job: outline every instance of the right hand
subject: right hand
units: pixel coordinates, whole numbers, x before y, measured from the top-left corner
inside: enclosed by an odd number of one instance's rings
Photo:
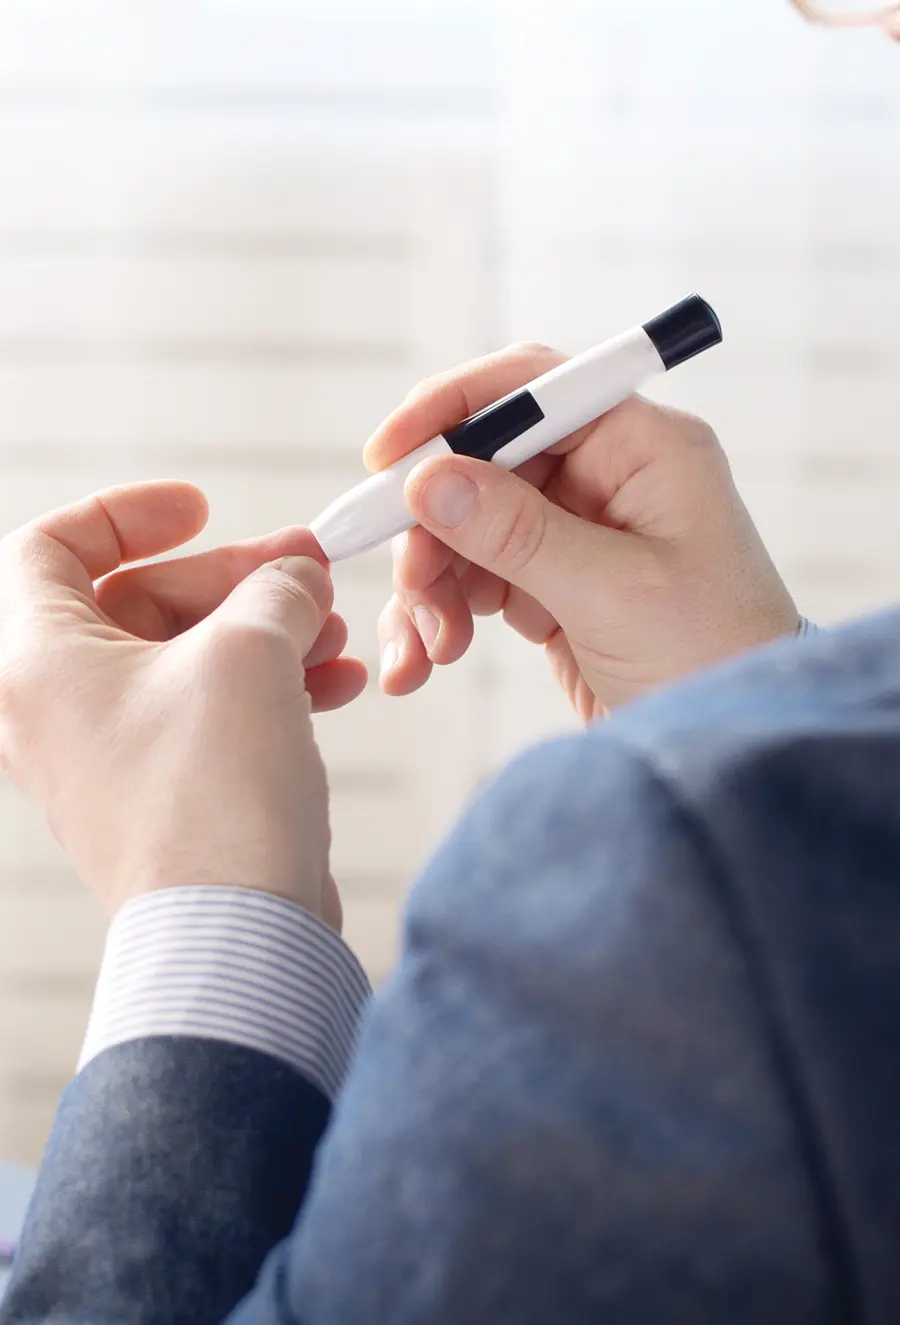
[[[485,462],[453,456],[424,461],[408,477],[404,495],[419,525],[395,541],[394,595],[381,615],[382,687],[390,695],[406,694],[425,683],[434,664],[450,664],[462,656],[472,640],[474,615],[500,612],[517,633],[545,647],[553,671],[577,712],[588,719],[654,686],[799,628],[799,614],[734,486],[727,460],[712,429],[696,418],[634,397],[511,473]],[[378,471],[481,408],[562,362],[565,356],[542,346],[517,346],[421,384],[375,434],[366,448],[366,464]]]

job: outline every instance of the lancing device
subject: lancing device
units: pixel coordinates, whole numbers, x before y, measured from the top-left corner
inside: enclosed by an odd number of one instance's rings
[[[404,500],[404,482],[412,470],[425,459],[450,454],[467,455],[512,470],[619,404],[651,378],[678,365],[722,341],[720,319],[706,301],[694,293],[651,320],[573,358],[472,415],[451,430],[427,442],[386,469],[366,479],[332,503],[310,526],[330,563],[340,561],[373,548],[416,524]]]

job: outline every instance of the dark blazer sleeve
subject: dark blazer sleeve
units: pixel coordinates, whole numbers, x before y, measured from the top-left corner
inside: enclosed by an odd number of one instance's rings
[[[290,1230],[306,1192],[313,1155],[328,1121],[329,1103],[318,1090],[277,1060],[233,1045],[190,1038],[158,1038],[124,1043],[97,1056],[70,1084],[61,1103],[25,1225],[10,1287],[0,1309],[2,1325],[213,1325],[219,1325],[253,1285],[266,1255]]]

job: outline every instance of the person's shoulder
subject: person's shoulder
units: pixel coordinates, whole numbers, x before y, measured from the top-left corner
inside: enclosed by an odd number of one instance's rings
[[[764,697],[780,700],[779,709],[808,713],[814,708],[837,704],[843,707],[891,703],[900,682],[900,607],[827,628],[811,628],[800,637],[783,638],[763,648],[758,648],[687,680],[678,689],[700,705],[731,703],[739,696]]]
[[[542,798],[542,788],[556,799],[563,784],[565,799],[579,792],[591,767],[614,778],[636,761],[661,770],[677,758],[686,764],[707,762],[734,750],[826,730],[870,724],[874,712],[900,729],[900,608],[832,628],[814,630],[802,637],[785,639],[752,651],[633,701],[585,732],[554,738],[526,751],[511,763],[495,785]]]
[[[863,795],[874,813],[887,783],[879,770],[895,760],[888,782],[900,784],[900,616],[899,611],[769,646],[636,701],[581,733],[561,736],[526,750],[481,788],[428,871],[428,896],[434,888],[453,908],[507,886],[520,900],[526,879],[581,878],[608,868],[621,875],[623,854],[640,859],[648,873],[691,872],[713,839],[755,861],[758,846],[790,832],[798,850],[822,839],[822,816],[834,833],[842,833],[848,824],[846,809]]]
[[[656,693],[622,710],[614,722],[615,736],[666,776],[713,773],[744,759],[757,759],[767,751],[850,738],[855,734],[900,735],[900,610],[892,610],[832,629],[821,630],[760,648]]]
[[[534,858],[581,840],[596,841],[600,825],[649,831],[658,826],[667,837],[672,826],[671,806],[689,802],[702,819],[718,813],[730,790],[750,768],[757,778],[783,761],[806,775],[830,766],[836,774],[843,765],[835,752],[854,740],[874,761],[882,757],[884,744],[900,734],[900,610],[766,646],[634,702],[582,733],[560,736],[527,750],[481,790],[468,816],[468,840],[477,851],[507,852],[511,841]],[[747,815],[758,813],[761,806],[745,799],[741,807]]]

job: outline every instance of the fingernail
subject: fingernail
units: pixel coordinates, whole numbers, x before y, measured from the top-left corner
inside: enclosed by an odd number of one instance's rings
[[[438,639],[440,624],[438,618],[427,608],[423,606],[416,606],[412,614],[416,627],[425,647],[426,652],[430,655]]]
[[[477,493],[477,487],[470,479],[458,473],[444,474],[438,473],[428,480],[420,494],[419,501],[422,511],[430,520],[447,528],[454,528],[463,522],[472,509]]]
[[[381,678],[386,677],[389,673],[393,671],[399,661],[399,650],[396,644],[393,640],[389,640],[385,646],[381,655],[380,672]]]

